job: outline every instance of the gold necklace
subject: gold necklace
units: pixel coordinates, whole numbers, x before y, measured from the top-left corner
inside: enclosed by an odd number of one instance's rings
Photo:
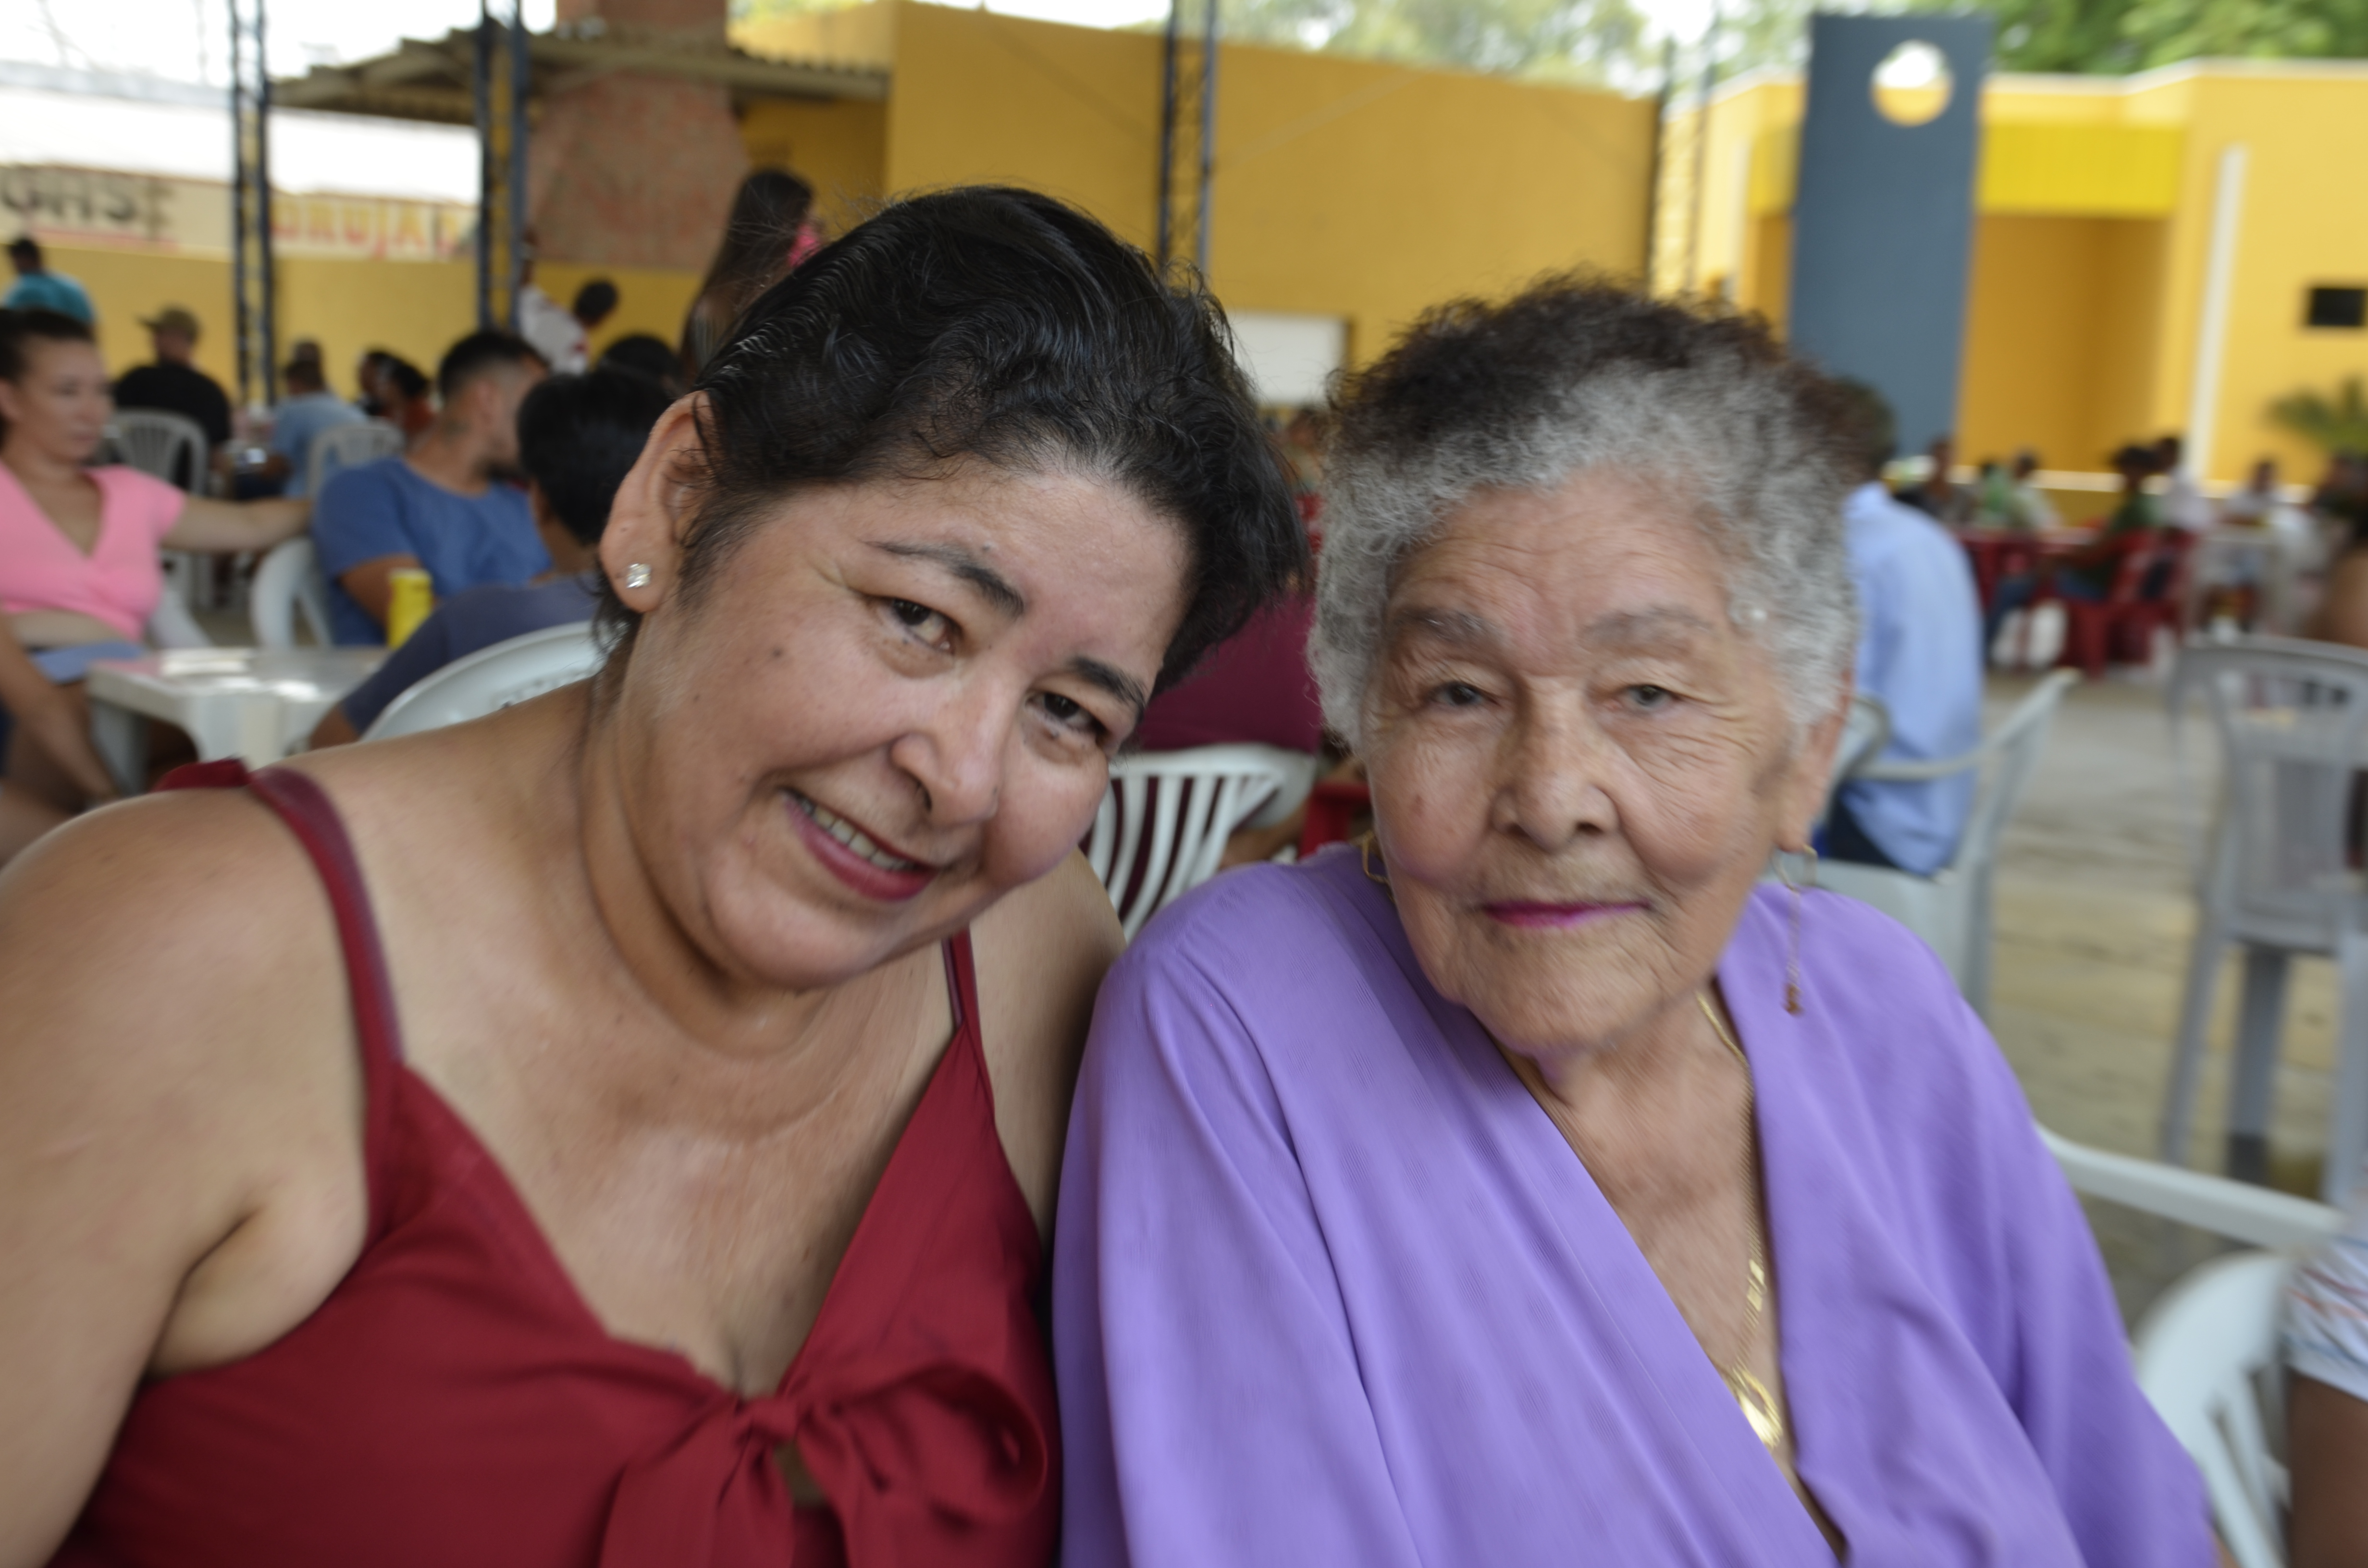
[[[1744,1117],[1743,1169],[1747,1199],[1751,1207],[1750,1243],[1746,1294],[1748,1318],[1742,1348],[1720,1374],[1758,1438],[1773,1453],[1785,1441],[1785,1424],[1776,1396],[1748,1366],[1748,1359],[1764,1311],[1768,1293],[1765,1244],[1759,1215],[1755,1102],[1749,1059],[1721,1018],[1706,990],[1698,994],[1698,1002],[1713,1032],[1742,1065],[1746,1076],[1747,1095]]]

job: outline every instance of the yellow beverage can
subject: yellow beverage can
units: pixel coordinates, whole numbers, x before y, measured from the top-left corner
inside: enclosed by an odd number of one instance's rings
[[[430,573],[421,568],[397,568],[388,574],[392,592],[386,627],[389,649],[399,647],[432,612],[435,601]]]

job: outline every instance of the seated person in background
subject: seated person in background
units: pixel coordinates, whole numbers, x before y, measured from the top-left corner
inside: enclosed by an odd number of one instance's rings
[[[2166,434],[2152,445],[2153,471],[2163,478],[2163,490],[2157,509],[2163,524],[2191,532],[2200,532],[2212,527],[2215,519],[2214,504],[2203,495],[2192,472],[2186,463],[2182,437]]]
[[[1992,462],[1984,464],[1975,524],[2032,532],[2056,526],[2055,510],[2032,479],[2040,464],[2037,455],[2027,448],[2016,454],[2011,466]]]
[[[2284,1347],[2288,1369],[2286,1455],[2292,1475],[2288,1545],[2291,1568],[2368,1568],[2368,1181],[2354,1187],[2346,1233],[2328,1243],[2296,1272],[2288,1287]]]
[[[2144,483],[2158,471],[2156,449],[2130,443],[2116,450],[2110,461],[2123,482],[2121,499],[2095,542],[2049,567],[2002,580],[1996,587],[1984,626],[1984,649],[1992,646],[2008,616],[2038,597],[2043,585],[2051,585],[2055,597],[2091,603],[2103,603],[2111,594],[2123,555],[2159,533],[2163,522],[2156,498],[2145,493]]]
[[[230,440],[232,433],[231,403],[222,387],[192,362],[200,328],[197,316],[184,307],[174,305],[140,323],[151,331],[154,361],[126,372],[115,385],[114,397],[118,409],[169,411],[192,420],[203,431],[210,453]],[[177,472],[173,479],[185,489],[196,487],[198,475]]]
[[[306,493],[310,450],[313,438],[329,428],[365,422],[361,411],[328,392],[319,359],[296,358],[283,368],[282,380],[287,394],[274,411],[268,458],[263,471],[268,477],[285,481],[279,494],[287,497],[302,497]]]
[[[2322,600],[2306,625],[2305,636],[2368,650],[2368,523],[2356,528],[2328,571]]]
[[[1945,434],[1934,437],[1927,450],[1928,472],[1923,479],[1899,492],[1896,499],[1950,527],[1959,527],[1970,520],[1975,501],[1973,494],[1953,481],[1954,451],[1952,437]]]
[[[81,681],[93,659],[141,656],[144,630],[164,594],[160,549],[221,552],[263,550],[302,530],[308,503],[276,499],[237,504],[195,496],[125,465],[86,467],[103,441],[111,413],[104,366],[89,326],[55,312],[0,312],[0,614],[72,710],[71,722],[51,722],[28,710],[6,755],[6,777],[66,812],[113,791],[87,744]]]
[[[1961,756],[1980,744],[1984,673],[1978,595],[1964,548],[1931,517],[1890,497],[1879,479],[1893,452],[1895,425],[1892,412],[1872,387],[1842,381],[1861,483],[1845,502],[1846,540],[1860,616],[1856,689],[1883,702],[1891,731],[1880,760],[1921,763]],[[1972,802],[1976,778],[1969,773],[1929,781],[1850,780],[1835,796],[1821,850],[1838,859],[1891,867],[1922,876],[1933,875],[1952,858]]]
[[[442,406],[434,426],[405,453],[342,471],[324,484],[312,527],[321,568],[328,580],[333,640],[341,646],[382,643],[394,570],[417,567],[428,571],[438,600],[484,584],[522,584],[551,568],[551,559],[537,537],[524,493],[507,481],[518,461],[517,414],[521,401],[546,372],[541,355],[515,335],[484,330],[463,338],[447,353],[437,372]]]
[[[359,393],[357,405],[366,416],[383,420],[400,428],[407,438],[416,438],[434,424],[436,413],[427,379],[409,362],[382,348],[366,351],[356,371]]]
[[[403,691],[456,660],[507,640],[546,628],[590,620],[598,602],[598,546],[618,488],[642,453],[650,431],[673,401],[645,379],[620,372],[597,371],[588,376],[556,376],[533,388],[518,411],[518,444],[535,527],[553,562],[553,570],[525,585],[488,585],[466,590],[442,604],[381,665],[324,719],[311,739],[314,749],[353,742]]]
[[[597,278],[584,283],[577,290],[570,306],[570,312],[586,336],[598,330],[615,312],[620,302],[620,292],[615,283],[607,278]]]
[[[598,361],[597,369],[628,370],[656,382],[671,397],[681,397],[689,389],[683,378],[680,357],[674,347],[652,334],[631,334],[609,344]]]

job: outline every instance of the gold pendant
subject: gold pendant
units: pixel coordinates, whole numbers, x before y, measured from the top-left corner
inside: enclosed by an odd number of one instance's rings
[[[1770,1390],[1753,1372],[1739,1367],[1725,1372],[1724,1380],[1759,1441],[1772,1452],[1782,1445],[1785,1433],[1784,1423]]]

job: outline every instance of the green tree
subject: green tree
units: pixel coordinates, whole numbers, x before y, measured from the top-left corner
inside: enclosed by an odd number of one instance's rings
[[[2368,397],[2364,397],[2361,377],[2346,378],[2333,397],[2306,389],[2271,402],[2269,412],[2271,421],[2305,438],[2328,452],[2368,451]]]
[[[1645,24],[1631,0],[1222,0],[1221,28],[1231,39],[1307,48],[1369,57],[1521,75],[1606,81],[1632,75],[1641,69]]]

